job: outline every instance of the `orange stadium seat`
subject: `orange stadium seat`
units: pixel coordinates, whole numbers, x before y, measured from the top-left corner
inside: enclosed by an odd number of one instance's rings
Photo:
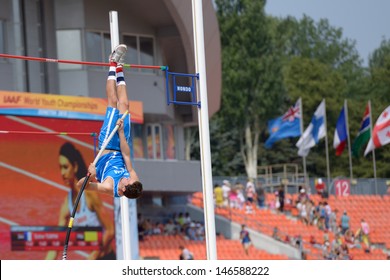
[[[337,197],[331,194],[327,200],[333,211],[338,208],[338,222],[344,210],[346,210],[351,219],[350,222],[351,228],[354,233],[360,228],[361,219],[365,219],[369,223],[371,231],[371,243],[377,247],[384,246],[390,250],[390,200],[389,196],[382,197],[378,195],[352,195],[344,197]],[[304,249],[309,252],[308,259],[318,259],[323,254],[315,250],[309,243],[310,237],[314,236],[317,242],[322,244],[326,233],[330,242],[335,238],[334,233],[321,231],[315,226],[307,226],[293,218],[299,214],[294,206],[290,211],[291,218],[284,215],[268,209],[256,209],[256,215],[245,214],[243,210],[230,209],[217,210],[215,214],[230,218],[234,221],[241,224],[246,223],[248,227],[270,236],[272,235],[274,227],[278,227],[280,233],[284,236],[287,234],[292,237],[300,235],[304,241]],[[386,254],[380,249],[371,250],[371,253],[365,253],[363,249],[354,249],[354,259],[387,259]],[[316,205],[321,201],[325,201],[318,195],[312,195],[311,198]],[[276,195],[268,193],[265,198],[272,201]],[[297,197],[295,194],[290,196],[295,200]],[[197,193],[196,197],[201,196]],[[195,205],[199,207],[203,206]]]

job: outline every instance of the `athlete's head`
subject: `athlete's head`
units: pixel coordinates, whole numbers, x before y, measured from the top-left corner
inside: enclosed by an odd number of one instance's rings
[[[118,186],[118,191],[120,195],[123,195],[130,199],[135,199],[141,196],[143,189],[142,183],[138,181],[136,181],[130,178],[122,178]]]
[[[136,181],[131,184],[129,184],[125,186],[126,190],[124,192],[124,196],[125,196],[130,199],[134,199],[138,198],[142,195],[143,189],[142,183],[138,181]]]

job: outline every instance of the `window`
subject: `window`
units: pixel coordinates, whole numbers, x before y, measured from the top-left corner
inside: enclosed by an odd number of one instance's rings
[[[133,150],[135,159],[136,158],[143,158],[145,157],[143,139],[143,126],[139,124],[133,124],[132,127],[133,148]]]
[[[57,40],[57,51],[59,59],[68,60],[82,60],[81,37],[81,30],[57,30],[56,34]],[[83,65],[76,64],[72,64],[58,63],[59,70],[74,70],[81,69]],[[70,45],[69,42],[73,42]]]
[[[3,20],[0,20],[0,53],[5,53],[5,23]]]
[[[140,55],[140,64],[143,65],[153,65],[154,63],[154,55],[153,39],[151,38],[140,37],[139,39],[140,43],[140,51],[139,49]],[[150,72],[150,70],[146,69],[141,69],[141,71],[146,72]]]
[[[165,158],[168,159],[176,159],[175,146],[175,132],[174,128],[176,128],[172,125],[164,125],[164,144]]]
[[[106,33],[100,32],[87,31],[85,36],[86,38],[86,57],[87,61],[94,62],[106,62],[108,61],[108,57],[111,52],[111,43],[110,34]]]
[[[146,65],[154,65],[154,39],[151,37],[126,35],[122,38],[124,38],[124,42],[128,47],[128,51],[126,57],[127,63],[131,64]],[[153,73],[153,70],[149,69],[140,69],[134,68],[130,71],[137,72]]]
[[[161,129],[161,125],[157,124],[149,124],[151,125],[147,125],[147,155],[149,159],[162,159],[162,139],[161,135],[162,131]]]

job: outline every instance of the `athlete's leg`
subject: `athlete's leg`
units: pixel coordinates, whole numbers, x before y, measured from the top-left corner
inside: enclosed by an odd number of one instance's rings
[[[122,114],[126,111],[129,110],[129,99],[128,101],[126,82],[125,83],[124,77],[123,66],[119,63],[116,69],[117,79],[117,90],[116,88],[118,99],[118,107],[120,114]]]
[[[107,81],[106,86],[106,93],[108,101],[108,106],[115,108],[117,108],[118,100],[118,96],[116,90],[116,68],[118,64],[123,63],[124,57],[126,53],[127,49],[126,45],[121,44],[117,46],[111,54],[109,58],[110,63],[110,67]]]
[[[117,108],[117,102],[116,83],[116,67],[117,63],[112,61],[110,61],[110,65],[109,72],[106,84],[106,92],[108,104],[109,107]]]

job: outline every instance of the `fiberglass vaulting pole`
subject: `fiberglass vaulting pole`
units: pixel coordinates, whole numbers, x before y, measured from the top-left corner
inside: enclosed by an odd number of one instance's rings
[[[201,161],[203,196],[205,223],[206,246],[207,260],[217,260],[215,221],[213,197],[212,172],[209,127],[206,72],[205,57],[204,32],[203,19],[202,0],[192,0],[192,11],[193,29],[194,41],[195,69],[199,76],[197,91],[198,97],[200,93],[201,108],[198,108],[198,115],[200,143]]]

